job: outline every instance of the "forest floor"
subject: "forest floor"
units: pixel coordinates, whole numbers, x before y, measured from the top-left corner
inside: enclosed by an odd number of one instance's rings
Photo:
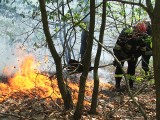
[[[15,93],[11,95],[6,99],[0,102],[0,120],[69,120],[73,117],[76,104],[74,104],[74,108],[71,110],[64,110],[63,108],[63,104],[61,99],[52,100],[51,98],[41,98],[37,95],[38,94],[33,92],[28,95],[26,94],[21,91]],[[96,115],[87,114],[90,109],[91,98],[91,94],[88,95],[90,96],[85,96],[85,100],[87,104],[84,105],[83,116],[82,114],[81,120],[144,120],[144,118],[141,111],[140,110],[135,104],[129,95],[125,87],[124,81],[122,84],[123,91],[119,92],[114,91],[114,89],[113,84],[108,83],[103,86],[103,87],[100,85],[98,100],[97,113]],[[153,79],[147,80],[147,78],[139,82],[135,82],[136,89],[132,90],[131,91],[135,101],[142,107],[148,120],[156,120],[155,115],[156,100],[155,95],[155,87],[153,83]],[[94,85],[90,86],[90,90],[86,91],[89,92],[94,87],[92,86]],[[73,83],[77,84],[78,87],[78,83]],[[2,96],[1,94],[0,99]],[[79,77],[76,78],[79,79]],[[17,96],[19,97],[14,97]],[[49,99],[51,100],[46,100]]]

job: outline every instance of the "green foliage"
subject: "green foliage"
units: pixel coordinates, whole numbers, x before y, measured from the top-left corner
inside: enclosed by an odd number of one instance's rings
[[[89,11],[90,7],[89,9],[89,6],[86,6],[84,9],[85,14],[87,11]]]
[[[154,79],[150,79],[149,82],[152,86],[153,85],[155,84],[155,80]]]
[[[130,27],[131,28],[127,28],[124,32],[128,34],[129,35],[133,33],[133,29]]]
[[[79,24],[80,28],[86,29],[87,25],[85,23],[81,23]]]
[[[151,36],[147,36],[146,40],[145,38],[144,41],[145,43],[151,46],[152,49],[152,37]]]
[[[135,78],[136,82],[140,83],[144,81],[148,81],[149,84],[154,84],[154,76],[153,78],[154,74],[153,76],[153,71],[150,67],[150,71],[148,71],[147,75],[141,67],[137,67],[137,69],[136,80]]]
[[[142,77],[136,77],[136,81],[139,82],[143,81],[145,79]]]
[[[74,19],[79,20],[81,16],[80,15],[79,13],[75,13],[74,15]]]
[[[68,21],[71,17],[72,16],[68,13],[67,13],[63,16],[62,16],[61,20],[64,21]]]
[[[48,16],[49,18],[50,19],[54,21],[55,15],[56,15],[55,12],[49,12]]]
[[[52,0],[45,0],[48,5]]]
[[[58,33],[57,32],[59,31],[59,27],[55,27],[54,32]]]

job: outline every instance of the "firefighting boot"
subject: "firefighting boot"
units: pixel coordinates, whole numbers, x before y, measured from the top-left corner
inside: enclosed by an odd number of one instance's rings
[[[132,90],[133,87],[133,82],[135,82],[131,79],[129,79],[129,85]]]
[[[115,83],[116,81],[115,87],[116,91],[120,91],[121,87],[120,86],[121,78],[115,78]]]

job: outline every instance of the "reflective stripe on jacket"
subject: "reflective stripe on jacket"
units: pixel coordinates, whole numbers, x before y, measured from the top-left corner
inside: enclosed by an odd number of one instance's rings
[[[126,74],[127,79],[130,79],[135,80],[136,79],[135,75]],[[123,77],[123,74],[115,74],[115,76],[116,78]]]

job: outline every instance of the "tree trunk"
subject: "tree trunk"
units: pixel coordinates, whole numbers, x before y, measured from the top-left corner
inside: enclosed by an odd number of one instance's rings
[[[91,0],[90,3],[90,11],[91,11],[90,15],[89,36],[87,40],[87,46],[86,51],[84,55],[84,60],[83,58],[82,62],[84,66],[84,72],[83,70],[81,77],[80,75],[80,80],[78,100],[76,108],[74,115],[74,119],[78,120],[79,119],[81,118],[83,107],[84,107],[83,104],[85,92],[85,88],[86,80],[88,75],[90,64],[91,59],[91,55],[93,43],[94,32],[95,20],[95,0]]]
[[[98,46],[98,47],[95,60],[94,67],[94,87],[92,96],[92,100],[90,112],[92,114],[96,114],[97,102],[98,95],[99,89],[99,84],[98,69],[99,64],[101,53],[102,47],[99,43]],[[106,1],[103,2],[103,6],[102,21],[101,27],[100,29],[99,42],[103,44],[103,40],[105,27],[106,21]]]
[[[160,12],[159,8],[160,4],[160,0],[156,0],[155,5],[155,7],[153,13],[153,17],[151,19],[152,23],[152,27],[153,43],[153,59],[154,75],[155,80],[156,92],[156,116],[157,120],[160,120],[160,53],[159,55],[160,49]]]
[[[81,59],[82,60],[85,52],[86,50],[86,44],[88,43],[86,43],[88,36],[88,32],[84,30],[82,30],[81,39],[81,45],[80,49]]]
[[[57,77],[58,86],[60,90],[61,96],[62,94],[62,100],[63,98],[65,108],[68,109],[73,107],[73,105],[71,94],[69,90],[65,84],[63,80],[62,73],[62,69],[61,58],[58,54],[56,50],[53,42],[52,39],[49,29],[47,17],[47,14],[45,6],[45,0],[39,0],[40,6],[40,8],[42,20],[44,33],[46,37],[46,41],[48,45],[49,49],[54,60],[56,65]]]

